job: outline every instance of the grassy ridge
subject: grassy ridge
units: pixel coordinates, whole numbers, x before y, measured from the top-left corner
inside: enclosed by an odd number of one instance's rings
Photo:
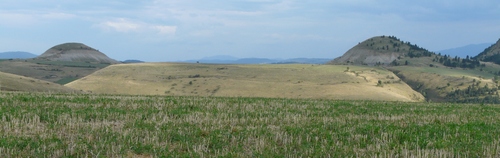
[[[57,84],[45,81],[27,77],[12,74],[0,72],[0,91],[14,91],[37,92],[42,92],[65,93],[80,93],[79,91]]]
[[[437,104],[417,103],[352,101],[342,101],[303,99],[228,98],[220,97],[176,97],[142,96],[86,95],[68,95],[13,93],[0,93],[0,155],[7,155],[15,157],[49,157],[72,156],[84,157],[145,156],[177,156],[196,157],[200,156],[261,157],[317,157],[321,156],[342,157],[372,157],[376,156],[387,157],[463,157],[498,157],[500,152],[500,105]]]
[[[413,90],[390,71],[376,67],[331,65],[314,65],[294,64],[272,65],[274,64],[249,65],[190,64],[183,63],[142,63],[138,64],[123,64],[113,65],[80,79],[65,85],[72,88],[99,94],[157,95],[192,96],[248,97],[295,98],[332,99],[357,100],[379,100],[402,101],[424,101],[423,96]],[[384,86],[378,86],[378,81],[383,82]]]

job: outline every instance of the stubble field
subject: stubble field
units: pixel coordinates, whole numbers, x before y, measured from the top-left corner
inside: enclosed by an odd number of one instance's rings
[[[282,99],[250,98],[158,96],[133,96],[78,94],[18,93],[0,93],[0,155],[7,157],[153,157],[163,156],[186,157],[379,157],[500,157],[500,105],[486,105],[431,103],[377,102],[369,101],[339,101],[316,99]]]

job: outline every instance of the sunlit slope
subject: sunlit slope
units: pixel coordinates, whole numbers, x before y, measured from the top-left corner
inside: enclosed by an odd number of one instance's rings
[[[61,85],[54,83],[27,77],[1,72],[0,73],[0,90],[3,91],[13,91],[36,92],[45,92],[66,93],[75,93],[79,91],[77,91]]]
[[[141,63],[137,64],[127,64],[113,65],[98,71],[88,76],[65,85],[75,89],[98,93],[113,94],[178,95],[249,97],[310,98],[358,100],[418,101],[424,100],[423,96],[413,90],[390,71],[372,67],[328,65],[221,65],[199,64],[167,63]],[[379,79],[383,84],[378,84]]]

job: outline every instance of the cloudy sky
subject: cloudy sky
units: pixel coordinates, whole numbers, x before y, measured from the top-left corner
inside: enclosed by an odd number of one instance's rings
[[[117,60],[136,59],[147,61],[172,61],[194,59],[217,55],[230,55],[235,57],[292,58],[300,57],[321,58],[336,58],[358,43],[373,36],[384,35],[393,35],[433,51],[463,46],[468,44],[495,43],[500,37],[500,1],[496,0],[333,0],[210,0],[142,0],[138,1],[112,0],[0,0],[0,52],[9,51],[25,51],[40,54],[55,45],[67,42],[80,42],[95,48]]]

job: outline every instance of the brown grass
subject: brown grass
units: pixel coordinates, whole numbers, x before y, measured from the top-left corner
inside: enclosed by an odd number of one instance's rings
[[[15,91],[36,92],[55,92],[60,93],[62,92],[67,93],[69,92],[74,93],[78,92],[78,91],[61,85],[50,82],[22,76],[6,73],[0,72],[0,90],[5,91]]]
[[[425,100],[420,94],[414,91],[391,72],[379,68],[356,66],[350,66],[347,72],[347,66],[329,65],[226,65],[204,64],[162,63],[143,63],[139,64],[130,64],[114,65],[101,70],[91,75],[65,85],[72,88],[102,94],[131,94],[189,96],[270,97],[277,98],[311,98],[357,100],[380,100],[403,101],[420,101]],[[376,86],[379,79],[383,82],[383,86]]]

